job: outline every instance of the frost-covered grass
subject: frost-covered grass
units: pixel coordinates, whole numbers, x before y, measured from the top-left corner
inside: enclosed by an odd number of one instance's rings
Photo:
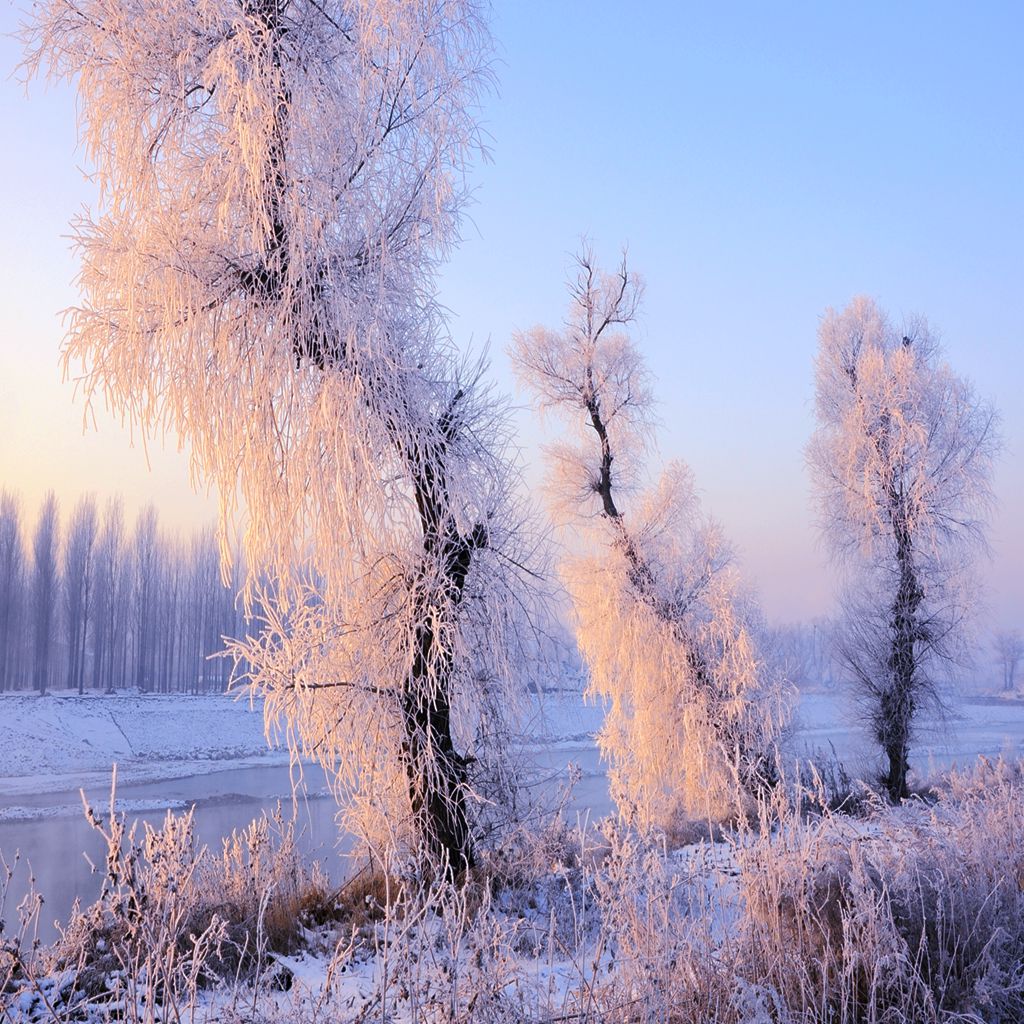
[[[336,892],[300,862],[286,829],[279,835],[264,821],[214,855],[195,850],[188,815],[173,815],[134,844],[118,832],[117,817],[100,822],[111,842],[107,888],[97,904],[76,914],[54,947],[32,948],[32,901],[18,914],[8,907],[0,974],[4,1021],[125,1020],[554,1022],[791,1022],[1024,1021],[1024,771],[1019,763],[981,761],[972,771],[946,777],[933,801],[912,800],[897,809],[868,797],[858,818],[819,809],[810,793],[777,794],[753,819],[714,832],[714,838],[673,850],[662,832],[641,834],[608,820],[587,834],[558,822],[519,829],[454,891],[432,883],[413,867],[360,875]]]

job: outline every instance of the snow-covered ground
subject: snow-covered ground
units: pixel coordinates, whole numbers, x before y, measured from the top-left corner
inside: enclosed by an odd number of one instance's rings
[[[14,796],[71,791],[109,780],[111,767],[116,761],[121,782],[140,782],[201,774],[226,768],[287,761],[287,752],[270,748],[264,735],[262,707],[221,695],[161,695],[130,693],[113,695],[57,693],[41,697],[31,693],[0,694],[0,800],[7,802]]]
[[[0,693],[0,805],[10,805],[16,797],[77,792],[79,788],[109,785],[111,766],[117,763],[120,786],[289,762],[287,751],[269,745],[265,736],[261,704],[222,695],[157,695],[132,692],[110,695],[57,692],[41,698],[33,693]],[[522,723],[524,745],[530,750],[564,754],[563,762],[579,750],[586,756],[594,751],[593,734],[601,724],[602,708],[583,702],[578,693],[558,692],[529,697]],[[7,818],[27,815],[7,812]]]
[[[911,755],[911,767],[921,778],[933,775],[954,765],[965,767],[981,756],[993,758],[1003,755],[1010,759],[1024,756],[1024,699],[971,696],[949,700],[947,714],[922,718],[916,726]],[[864,710],[839,691],[803,693],[796,709],[791,747],[797,756],[815,750],[828,754],[833,750],[852,775],[866,777],[875,774],[878,767],[877,754],[867,730]]]
[[[261,705],[221,695],[145,695],[129,692],[116,695],[57,693],[42,697],[21,693],[0,695],[0,807],[7,806],[7,818],[29,816],[13,810],[20,798],[71,793],[108,784],[112,765],[117,762],[120,785],[157,782],[237,769],[287,764],[287,751],[271,747],[265,738]],[[1024,701],[977,697],[955,702],[948,717],[921,722],[912,760],[919,773],[927,774],[984,756],[1024,755]],[[584,702],[577,692],[561,691],[529,697],[522,726],[524,747],[553,769],[577,761],[585,779],[602,774],[593,737],[602,722],[603,708]],[[832,748],[854,775],[872,772],[874,753],[860,713],[837,692],[803,694],[798,705],[790,744],[794,757]]]
[[[217,849],[222,838],[292,793],[286,752],[270,749],[264,737],[261,710],[223,696],[39,696],[0,695],[0,851],[10,857],[17,850],[30,862],[40,888],[47,894],[48,914],[64,919],[75,897],[92,900],[100,883],[82,854],[83,850],[96,862],[103,850],[82,816],[78,792],[81,786],[95,806],[104,807],[112,763],[118,763],[120,808],[156,824],[166,811],[195,806],[197,841]],[[594,740],[603,709],[584,703],[578,694],[563,692],[532,697],[523,729],[523,747],[538,769],[535,784],[554,793],[567,783],[569,762],[576,765],[571,809],[594,820],[611,810],[607,781]],[[956,713],[944,722],[923,722],[914,761],[926,775],[956,762],[963,766],[980,755],[1024,755],[1024,702],[979,698],[957,704]],[[802,696],[790,749],[795,757],[832,746],[854,774],[873,772],[871,745],[863,724],[836,693],[809,693]],[[321,771],[306,767],[307,799],[300,809],[303,853],[331,863],[338,839],[333,800],[322,797],[325,781]],[[19,874],[12,899],[24,894],[24,880]],[[46,918],[44,933],[52,938],[52,918]]]

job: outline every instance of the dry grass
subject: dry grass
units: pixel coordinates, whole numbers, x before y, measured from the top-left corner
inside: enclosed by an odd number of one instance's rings
[[[607,821],[597,836],[555,822],[514,832],[455,888],[410,865],[398,873],[363,870],[337,891],[301,866],[288,828],[267,820],[234,837],[216,857],[193,849],[189,815],[173,816],[139,842],[104,821],[111,844],[107,890],[98,904],[76,916],[46,961],[8,960],[7,992],[38,991],[33,1019],[61,1021],[115,1004],[125,1021],[188,1020],[211,985],[222,993],[221,1019],[309,1022],[408,1021],[451,1024],[574,1021],[583,1024],[968,1024],[1024,1023],[1024,825],[1021,766],[982,762],[972,773],[949,776],[933,804],[915,800],[897,809],[875,801],[858,817],[832,812],[801,789],[762,803],[759,816],[728,831],[641,832]],[[276,955],[312,948],[324,951],[322,988],[315,997],[275,991],[289,976]],[[356,971],[365,980],[358,993],[340,982]]]

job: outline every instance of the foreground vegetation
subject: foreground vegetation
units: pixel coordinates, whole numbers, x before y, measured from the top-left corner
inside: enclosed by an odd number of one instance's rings
[[[760,801],[757,815],[721,828],[685,824],[667,832],[638,832],[610,819],[586,833],[556,818],[543,829],[525,825],[453,887],[411,864],[357,873],[339,890],[300,860],[291,829],[279,819],[258,821],[215,853],[195,846],[191,814],[169,814],[161,828],[136,835],[118,815],[91,818],[107,839],[106,884],[96,905],[75,911],[52,947],[31,942],[43,901],[36,895],[8,909],[0,962],[1,1020],[256,1021],[717,1021],[747,1024],[763,1021],[1024,1021],[1024,765],[981,760],[972,772],[948,776],[932,793],[894,808],[867,791],[837,794],[812,774],[804,784]]]

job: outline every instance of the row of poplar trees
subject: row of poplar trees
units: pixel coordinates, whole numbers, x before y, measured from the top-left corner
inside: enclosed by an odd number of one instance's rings
[[[0,690],[34,689],[42,694],[52,689],[96,690],[106,692],[128,686],[147,692],[206,692],[226,689],[231,668],[226,659],[211,657],[224,648],[223,635],[237,635],[239,624],[233,589],[222,584],[217,541],[211,529],[183,538],[161,531],[155,507],[145,506],[129,528],[120,497],[109,500],[101,512],[93,495],[81,497],[64,523],[57,497],[51,492],[45,496],[33,525],[24,521],[18,496],[0,491]]]

